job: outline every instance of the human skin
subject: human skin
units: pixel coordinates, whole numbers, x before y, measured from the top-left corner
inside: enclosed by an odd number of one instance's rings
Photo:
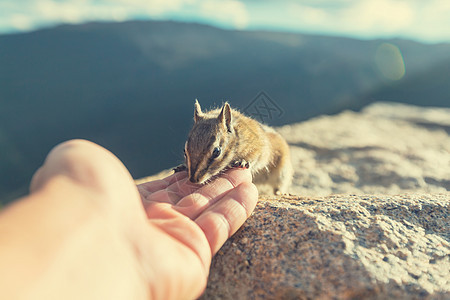
[[[161,180],[143,184],[136,187],[129,172],[115,156],[100,146],[83,140],[73,140],[59,145],[51,151],[42,167],[36,172],[31,183],[30,194],[0,212],[0,294],[3,299],[195,299],[204,291],[212,257],[229,237],[241,226],[255,208],[258,192],[252,182],[249,170],[233,169],[206,185],[194,185],[188,181],[186,172],[180,172]]]

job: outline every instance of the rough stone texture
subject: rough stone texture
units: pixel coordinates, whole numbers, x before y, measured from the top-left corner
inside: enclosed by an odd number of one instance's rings
[[[449,193],[432,195],[364,196],[295,197],[267,198],[261,199],[253,215],[244,225],[222,248],[213,260],[207,290],[201,299],[450,299],[450,268]]]
[[[375,103],[359,113],[347,111],[335,116],[322,116],[303,123],[285,126],[278,129],[291,146],[292,160],[295,170],[292,194],[300,195],[323,196],[336,193],[373,194],[395,194],[407,192],[416,192],[439,193],[450,190],[450,109],[422,108],[407,105],[388,103]]]

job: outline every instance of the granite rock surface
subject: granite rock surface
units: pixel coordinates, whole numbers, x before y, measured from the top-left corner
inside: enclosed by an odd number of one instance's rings
[[[375,103],[358,113],[349,111],[333,116],[323,116],[301,123],[277,128],[291,146],[292,160],[295,171],[291,193],[298,195],[322,196],[339,193],[370,194],[395,194],[408,192],[437,193],[450,191],[450,109],[438,108],[421,108],[408,105],[388,103]]]
[[[222,248],[213,260],[207,290],[201,299],[450,299],[450,231],[448,225],[450,221],[449,206],[450,194],[427,195],[373,196],[339,195],[324,197],[307,197],[289,196],[274,198],[261,198],[253,214],[242,227]]]

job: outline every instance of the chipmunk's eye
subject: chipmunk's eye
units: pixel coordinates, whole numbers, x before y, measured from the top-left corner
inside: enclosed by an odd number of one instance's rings
[[[219,147],[215,147],[213,150],[212,157],[215,158],[219,157],[221,153],[221,148]]]
[[[184,157],[186,157],[186,150],[184,148],[183,151]]]

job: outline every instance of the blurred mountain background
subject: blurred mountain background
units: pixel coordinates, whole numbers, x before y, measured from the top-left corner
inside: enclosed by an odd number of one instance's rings
[[[424,106],[450,107],[450,43],[424,43],[403,39],[382,39],[362,40],[351,38],[270,31],[222,29],[202,24],[165,21],[129,21],[124,22],[93,22],[75,25],[62,25],[30,32],[0,35],[0,200],[4,203],[26,193],[32,174],[42,163],[51,148],[64,140],[76,138],[89,139],[109,149],[121,159],[135,178],[144,177],[182,162],[184,142],[192,122],[194,100],[198,99],[204,108],[218,106],[227,100],[234,107],[253,115],[261,102],[276,106],[279,112],[262,120],[271,125],[279,125],[295,123],[323,114],[335,114],[347,109],[358,110],[375,101],[392,101]]]

